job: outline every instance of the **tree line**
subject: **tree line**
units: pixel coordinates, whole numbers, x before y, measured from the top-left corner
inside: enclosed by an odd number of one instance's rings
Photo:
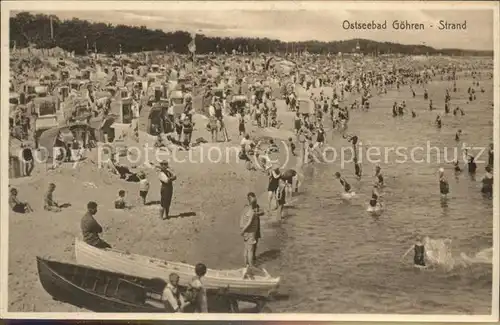
[[[48,48],[59,47],[67,51],[82,54],[96,50],[100,53],[129,53],[145,51],[170,51],[178,53],[187,53],[191,37],[190,33],[185,31],[165,32],[159,29],[152,30],[142,26],[113,25],[104,23],[95,23],[75,18],[68,20],[61,20],[56,15],[33,14],[26,12],[22,12],[10,18],[10,47],[22,48],[32,46],[39,48]],[[313,54],[328,54],[360,52],[366,55],[393,54],[433,55],[438,54],[459,56],[464,55],[493,56],[493,51],[481,51],[454,49],[437,49],[424,45],[406,45],[388,42],[379,42],[363,39],[356,39],[344,41],[321,42],[317,41],[289,42],[284,42],[267,38],[250,38],[244,37],[230,38],[212,37],[196,34],[196,52],[202,54],[231,52],[235,50],[239,52],[282,53],[302,53],[306,51]],[[359,50],[355,49],[359,43]]]

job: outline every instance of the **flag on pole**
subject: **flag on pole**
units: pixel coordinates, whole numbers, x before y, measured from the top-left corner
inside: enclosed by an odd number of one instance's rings
[[[50,32],[51,38],[53,41],[54,37],[53,21],[53,17],[51,16],[50,16]]]
[[[196,45],[195,41],[196,35],[195,33],[191,33],[191,37],[192,39],[188,45],[188,49],[193,55],[196,51]]]

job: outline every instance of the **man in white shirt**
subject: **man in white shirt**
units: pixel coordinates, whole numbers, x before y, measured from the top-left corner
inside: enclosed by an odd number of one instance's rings
[[[185,307],[191,303],[186,302],[184,298],[180,292],[178,286],[179,280],[179,276],[175,273],[171,273],[169,276],[169,281],[166,286],[163,292],[162,296],[162,300],[167,303],[173,308],[174,312],[183,312]]]

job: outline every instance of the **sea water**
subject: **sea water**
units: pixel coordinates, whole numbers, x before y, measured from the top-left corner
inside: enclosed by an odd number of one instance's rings
[[[455,180],[452,165],[437,163],[437,152],[431,152],[432,161],[421,163],[412,161],[396,162],[389,152],[388,162],[380,161],[386,185],[382,190],[385,211],[376,218],[366,212],[373,182],[374,165],[362,160],[363,176],[359,182],[354,176],[353,163],[348,164],[342,169],[340,162],[315,164],[304,167],[305,182],[292,208],[287,209],[285,220],[280,226],[266,227],[260,251],[271,248],[280,251],[279,258],[264,263],[270,274],[282,276],[280,293],[288,297],[270,303],[269,307],[275,312],[445,314],[490,314],[491,305],[492,265],[485,263],[460,263],[461,255],[473,256],[492,247],[492,201],[481,197],[479,180],[484,172],[484,164],[478,164],[477,182],[464,173]],[[492,82],[482,81],[487,93],[480,93],[472,104],[465,104],[466,90],[472,80],[458,80],[459,93],[452,93],[452,108],[458,105],[465,110],[466,116],[443,116],[443,128],[438,130],[433,123],[438,113],[444,115],[444,108],[429,113],[428,102],[423,100],[423,89],[416,87],[417,98],[413,99],[410,90],[403,86],[400,91],[390,91],[386,96],[371,98],[372,107],[368,112],[352,111],[349,132],[357,134],[364,145],[412,148],[426,146],[426,141],[439,148],[460,146],[453,137],[457,129],[463,129],[463,141],[471,145],[487,147],[492,140],[492,111],[489,105],[492,99]],[[414,244],[415,236],[429,237],[427,261],[434,266],[423,271],[412,266],[413,251],[401,262],[401,255]],[[350,200],[343,200],[341,186],[334,176],[335,171],[341,172],[352,186],[357,195]],[[446,82],[433,82],[427,87],[436,107],[444,97],[444,89],[451,86]],[[417,117],[407,116],[392,118],[392,102],[406,100],[407,107],[416,111]],[[444,166],[450,185],[450,193],[445,201],[440,198],[437,169]],[[339,134],[327,134],[328,145],[338,148],[351,145]]]

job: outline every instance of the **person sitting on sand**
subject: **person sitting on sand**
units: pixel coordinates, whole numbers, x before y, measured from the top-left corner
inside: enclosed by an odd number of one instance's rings
[[[56,212],[60,212],[61,208],[56,201],[53,200],[53,194],[56,188],[56,186],[54,183],[50,183],[49,186],[48,190],[45,195],[44,198],[44,209],[48,211]]]
[[[109,244],[100,238],[99,235],[103,230],[100,224],[96,221],[94,217],[97,212],[97,206],[98,206],[96,202],[90,201],[87,205],[87,211],[81,220],[81,229],[83,237],[84,242],[88,244],[97,248],[112,248]]]
[[[279,148],[277,144],[275,143],[273,139],[272,139],[268,142],[270,142],[268,147],[267,149],[267,153],[275,153],[279,152]]]
[[[115,209],[126,209],[127,207],[127,205],[125,201],[125,196],[126,192],[124,190],[120,190],[118,193],[118,197],[114,202]]]
[[[109,166],[113,169],[114,167],[115,172],[119,174],[121,180],[122,179],[132,182],[139,182],[139,178],[136,173],[132,172],[128,167],[120,164],[116,158],[116,153],[111,154],[111,162],[110,160],[111,166]]]
[[[158,134],[156,138],[156,140],[154,144],[154,147],[159,148],[165,147],[165,143],[164,145],[163,140],[161,134]]]
[[[19,201],[17,197],[18,193],[17,189],[11,187],[10,192],[9,201],[9,205],[12,211],[18,213],[28,213],[33,212],[33,210],[29,204],[29,203]]]
[[[414,245],[409,248],[402,257],[401,259],[404,259],[413,249],[414,253],[414,266],[420,268],[424,268],[426,267],[425,258],[425,247],[420,236],[417,236]]]

